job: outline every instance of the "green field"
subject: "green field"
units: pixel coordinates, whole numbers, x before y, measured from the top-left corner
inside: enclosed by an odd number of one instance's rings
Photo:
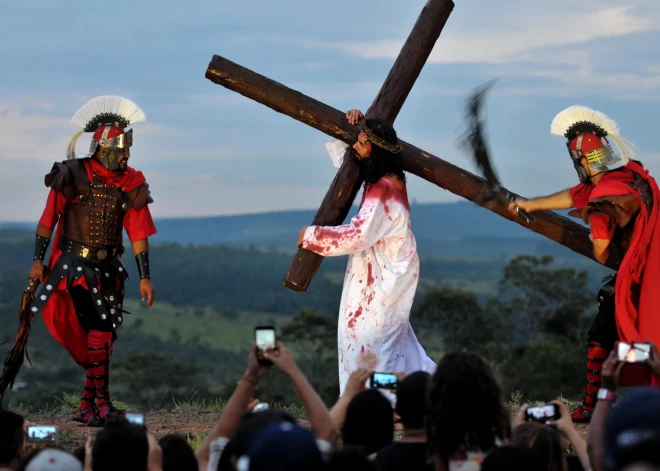
[[[126,315],[122,329],[134,329],[153,335],[164,341],[179,343],[185,343],[196,341],[205,346],[219,350],[244,351],[253,339],[253,328],[257,325],[272,325],[279,327],[290,320],[291,316],[245,311],[233,312],[230,317],[220,311],[209,308],[196,308],[189,306],[176,306],[163,302],[156,301],[152,308],[148,309],[142,301],[127,298],[124,308],[132,314]]]

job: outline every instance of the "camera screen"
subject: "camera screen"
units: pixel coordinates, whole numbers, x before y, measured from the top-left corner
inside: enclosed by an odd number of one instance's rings
[[[29,426],[28,429],[28,438],[31,440],[46,441],[50,441],[55,442],[56,438],[57,426]]]
[[[373,387],[378,388],[391,388],[396,387],[398,379],[396,375],[388,373],[373,373]]]
[[[275,331],[272,329],[257,329],[255,335],[255,340],[258,349],[263,351],[275,348]]]
[[[617,352],[619,360],[631,363],[635,363],[644,362],[648,360],[650,356],[650,344],[641,344],[637,343],[631,344],[621,342],[618,345],[618,350]]]
[[[140,425],[144,425],[144,415],[141,413],[127,413],[126,416],[126,420],[129,422]]]
[[[554,418],[556,412],[556,408],[553,404],[540,407],[531,407],[527,409],[527,414],[535,419],[547,419]]]

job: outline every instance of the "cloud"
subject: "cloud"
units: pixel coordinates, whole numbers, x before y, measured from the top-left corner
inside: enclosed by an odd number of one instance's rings
[[[457,64],[455,63],[482,63],[499,64],[529,59],[529,53],[535,50],[550,47],[571,45],[590,42],[598,39],[622,36],[654,30],[658,27],[654,19],[657,15],[635,15],[633,4],[597,10],[567,13],[564,9],[549,13],[533,11],[526,16],[519,12],[515,15],[487,26],[483,26],[456,31],[450,28],[442,34],[429,58],[428,63]],[[366,59],[397,58],[405,38],[354,42],[350,41],[318,41],[306,39],[279,37],[271,40],[292,42],[311,49],[334,49]]]

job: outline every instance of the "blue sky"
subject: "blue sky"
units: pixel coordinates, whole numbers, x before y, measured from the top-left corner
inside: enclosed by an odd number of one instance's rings
[[[214,0],[115,2],[28,0],[0,0],[0,220],[35,221],[41,213],[47,192],[42,180],[54,161],[64,159],[66,146],[75,129],[68,122],[80,105],[96,95],[119,94],[134,100],[145,110],[149,121],[135,125],[131,165],[145,172],[156,201],[151,210],[156,217],[228,214],[318,207],[335,172],[324,150],[325,135],[206,80],[203,75],[213,54],[218,54],[344,111],[355,106],[365,111],[373,100],[422,8],[425,0],[277,0]],[[428,62],[394,125],[401,138],[470,171],[474,168],[455,143],[462,130],[462,102],[472,88],[495,77],[500,79],[488,102],[488,131],[502,184],[526,196],[549,193],[573,184],[576,178],[561,138],[549,135],[551,118],[567,105],[582,104],[603,111],[619,123],[623,136],[638,145],[638,156],[655,175],[660,177],[660,144],[658,138],[660,92],[660,4],[655,0],[556,0],[552,2],[459,0]],[[411,175],[408,193],[418,202],[453,201],[458,197]],[[79,139],[78,153],[87,151],[89,134]]]

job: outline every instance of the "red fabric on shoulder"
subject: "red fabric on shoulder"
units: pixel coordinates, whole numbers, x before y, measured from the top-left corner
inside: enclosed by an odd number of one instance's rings
[[[592,188],[592,186],[584,183],[579,183],[581,184],[576,185],[569,190],[574,207],[580,210],[587,206]]]

